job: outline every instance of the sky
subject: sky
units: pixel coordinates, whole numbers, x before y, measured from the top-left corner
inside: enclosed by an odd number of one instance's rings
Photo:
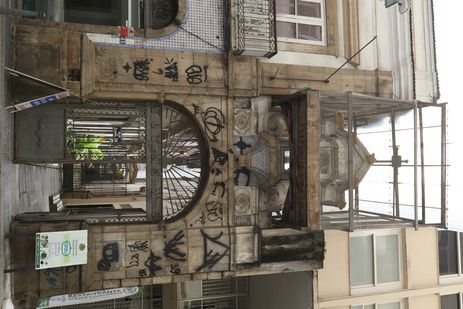
[[[463,136],[461,132],[463,125],[463,95],[461,95],[459,89],[463,90],[463,79],[461,74],[463,70],[463,36],[461,33],[463,29],[463,18],[461,14],[463,11],[463,1],[459,0],[434,0],[435,25],[437,58],[437,68],[438,72],[441,97],[439,102],[448,102],[448,142],[447,155],[449,167],[448,170],[448,208],[449,228],[463,231],[463,203],[462,199],[463,187]]]

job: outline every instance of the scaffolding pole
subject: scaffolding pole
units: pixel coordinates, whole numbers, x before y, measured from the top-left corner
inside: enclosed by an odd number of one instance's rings
[[[352,101],[352,93],[348,92],[347,97],[348,95],[348,153],[348,170],[349,202],[349,230],[351,233],[354,229],[354,199],[353,188],[354,190],[353,181],[353,124]]]
[[[398,149],[396,141],[395,114],[395,113],[394,109],[391,113],[390,117],[391,121],[391,128],[392,144],[393,152],[392,159],[391,163],[393,167],[393,214],[394,218],[399,217],[400,217],[400,203],[399,198],[398,175],[398,168],[400,167],[395,164],[394,163],[394,159],[398,157]]]
[[[425,174],[424,153],[424,139],[423,124],[423,120],[422,107],[420,107],[419,110],[419,119],[420,141],[420,155],[421,163],[420,161],[421,171],[421,196],[422,218],[422,224],[426,224],[426,200],[425,179]]]
[[[447,204],[446,197],[446,133],[447,135],[446,129],[447,123],[446,108],[446,104],[442,104],[441,107],[441,228],[447,228],[448,226],[446,210],[446,202]]]
[[[418,131],[417,124],[418,120],[417,111],[417,102],[415,99],[414,104],[414,223],[415,229],[418,229],[418,178],[418,169],[417,165],[418,157],[418,140],[417,142],[418,135]]]

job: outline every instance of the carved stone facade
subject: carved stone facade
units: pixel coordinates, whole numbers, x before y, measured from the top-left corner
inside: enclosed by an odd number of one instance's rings
[[[31,233],[41,230],[89,229],[88,263],[72,271],[72,277],[80,285],[73,285],[65,281],[55,285],[32,274],[32,281],[37,281],[29,290],[18,292],[19,299],[129,286],[160,284],[191,280],[218,279],[242,276],[319,269],[324,265],[324,233],[320,229],[320,159],[320,155],[328,141],[320,141],[320,102],[317,91],[306,91],[295,97],[286,97],[310,86],[322,90],[357,91],[388,96],[392,93],[390,72],[356,69],[341,69],[330,83],[319,83],[333,71],[330,67],[304,66],[263,61],[256,57],[227,55],[222,13],[226,9],[220,4],[208,13],[216,36],[207,32],[207,21],[198,16],[200,5],[198,1],[188,1],[194,6],[185,17],[185,29],[170,29],[169,36],[158,38],[135,36],[121,42],[114,29],[96,26],[55,23],[37,20],[19,20],[16,24],[16,69],[70,89],[72,96],[65,102],[57,102],[53,108],[64,109],[67,105],[100,106],[104,103],[114,104],[121,110],[130,105],[144,110],[146,114],[144,155],[134,163],[146,162],[146,185],[139,195],[146,198],[144,209],[148,215],[137,219],[138,223],[120,222],[116,224],[104,224],[79,217],[79,224],[66,217],[71,223],[51,224],[52,216],[33,226],[18,221],[12,230]],[[166,142],[170,136],[183,131],[182,123],[167,129],[165,123],[171,121],[161,108],[170,104],[179,106],[199,130],[195,140],[200,140],[205,150],[197,164],[195,154],[189,154],[191,141],[185,138],[173,146]],[[178,205],[173,201],[187,200],[183,193],[194,190],[194,197],[179,214],[169,215],[166,208]],[[192,175],[187,168],[173,175],[168,166],[177,164],[201,171]],[[43,152],[41,162],[64,162]],[[33,259],[29,256],[18,259],[18,263],[27,264]],[[165,150],[174,147],[174,154],[167,159]],[[207,39],[191,38],[194,33],[200,34]],[[17,255],[28,242],[15,248]],[[172,196],[174,187],[183,187]],[[62,131],[61,141],[69,137]],[[35,157],[29,156],[24,161],[33,161]],[[182,0],[179,10],[186,10]],[[31,136],[25,130],[25,141]],[[27,125],[20,121],[17,128]],[[332,135],[322,130],[322,135]]]

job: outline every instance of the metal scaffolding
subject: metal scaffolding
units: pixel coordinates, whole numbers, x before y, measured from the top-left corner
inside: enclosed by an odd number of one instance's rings
[[[356,229],[378,227],[395,227],[399,225],[411,226],[416,228],[426,225],[436,226],[445,228],[447,226],[446,203],[446,104],[430,103],[415,101],[400,100],[369,96],[351,92],[320,92],[320,101],[322,117],[328,117],[336,113],[343,113],[348,136],[348,154],[347,158],[348,174],[348,210],[332,210],[326,211],[323,206],[322,227],[352,231]],[[363,200],[354,179],[353,146],[357,137],[357,128],[377,119],[382,119],[390,117],[392,146],[393,150],[391,160],[377,160],[373,166],[393,166],[394,174],[392,182],[393,192],[391,201],[369,201]],[[434,140],[433,142],[440,145],[440,164],[425,165],[424,130],[425,126],[422,113],[424,108],[436,108],[440,110],[440,141]],[[397,115],[402,115],[413,112],[413,119],[410,124],[413,131],[413,162],[409,165],[401,165],[409,162],[401,158],[398,153],[396,119]],[[425,170],[429,167],[440,167],[440,205],[436,206],[426,204],[426,183]],[[399,181],[398,172],[401,166],[408,167],[413,167],[413,205],[401,202],[403,196],[411,193],[405,192],[399,193],[399,187],[403,184]],[[392,206],[390,213],[375,210],[370,207],[362,207],[362,202]],[[426,209],[439,210],[440,214],[438,222],[430,220]],[[413,211],[411,216],[403,212],[404,207],[413,207]],[[421,196],[421,204],[418,203]]]

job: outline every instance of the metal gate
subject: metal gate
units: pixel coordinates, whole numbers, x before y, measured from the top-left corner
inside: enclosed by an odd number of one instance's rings
[[[245,277],[220,280],[213,280],[193,281],[183,282],[178,285],[177,298],[177,309],[248,309],[248,278]]]
[[[115,163],[107,164],[103,163],[89,164],[73,164],[73,192],[86,191],[90,192],[92,196],[116,196],[139,195],[144,195],[144,191],[146,184],[145,176],[146,172],[146,164],[133,162],[131,163]]]
[[[131,108],[126,106],[122,109],[115,104],[107,103],[105,106],[102,102],[102,106],[88,107],[84,108],[76,107],[71,107],[66,109],[66,157],[72,160],[82,161],[103,162],[143,162],[145,159],[145,127],[146,121],[145,112],[145,108]]]

